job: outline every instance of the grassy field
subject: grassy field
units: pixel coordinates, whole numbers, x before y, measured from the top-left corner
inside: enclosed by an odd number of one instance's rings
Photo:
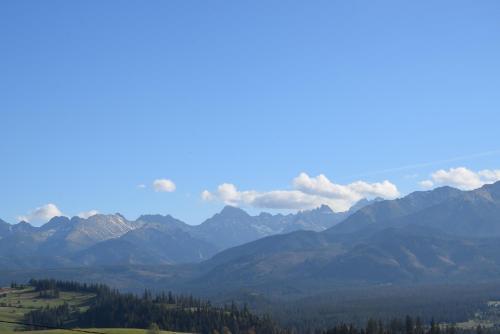
[[[22,322],[24,314],[32,310],[48,306],[57,306],[66,303],[71,307],[77,308],[83,312],[87,308],[90,301],[94,296],[93,294],[72,292],[60,292],[59,298],[55,299],[46,299],[38,298],[38,293],[31,288],[26,288],[21,290],[11,289],[4,289],[0,291],[0,320],[18,322]],[[0,321],[0,333],[5,334],[63,334],[76,333],[64,330],[21,331],[23,326],[1,323]],[[110,329],[84,329],[86,330],[100,332],[108,334],[143,334],[147,331],[143,329],[118,329],[112,328]],[[161,334],[170,334],[174,332],[162,331]]]
[[[55,299],[46,299],[38,298],[38,293],[33,290],[33,288],[26,288],[21,290],[13,289],[3,289],[0,293],[0,320],[13,321],[22,321],[24,314],[32,310],[48,306],[57,306],[66,303],[71,307],[77,308],[84,312],[89,302],[95,295],[72,292],[61,292],[59,298]],[[23,329],[16,325],[0,323],[0,333],[4,333],[8,331],[12,331],[16,329]]]

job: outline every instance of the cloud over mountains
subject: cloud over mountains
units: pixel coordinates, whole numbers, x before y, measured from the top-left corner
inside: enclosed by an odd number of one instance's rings
[[[16,218],[20,221],[33,222],[37,223],[38,222],[45,222],[56,216],[62,216],[63,214],[56,205],[52,203],[49,203],[44,205],[33,210],[26,215],[19,216]]]
[[[431,174],[431,178],[420,182],[420,185],[425,188],[431,188],[434,186],[442,186],[446,185],[458,188],[464,190],[471,190],[476,189],[488,183],[493,183],[500,180],[500,169],[492,170],[488,169],[482,170],[476,172],[464,167],[459,167],[455,168],[451,168],[447,170],[441,169]]]
[[[81,218],[86,219],[97,214],[99,214],[99,211],[93,209],[93,210],[86,211],[80,212],[77,216]]]
[[[397,198],[400,194],[396,186],[392,183],[386,180],[382,182],[370,183],[363,181],[357,181],[346,185],[336,184],[329,180],[325,175],[321,174],[315,177],[311,177],[306,173],[301,173],[292,181],[293,189],[289,190],[281,190],[263,191],[250,190],[240,191],[234,184],[228,183],[224,183],[218,186],[217,190],[213,192],[206,190],[202,192],[201,196],[203,200],[217,200],[229,205],[271,209],[310,209],[318,206],[322,204],[326,204],[336,211],[346,211],[355,203],[363,198],[368,198],[379,197],[387,199]]]

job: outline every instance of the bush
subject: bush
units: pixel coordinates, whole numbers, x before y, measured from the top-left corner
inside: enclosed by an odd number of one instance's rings
[[[147,334],[159,334],[160,332],[159,326],[155,323],[151,323],[147,331]]]

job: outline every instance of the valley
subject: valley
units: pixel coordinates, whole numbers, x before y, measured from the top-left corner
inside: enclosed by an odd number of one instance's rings
[[[323,320],[324,326],[331,326],[336,320],[364,322],[373,313],[385,318],[405,308],[409,314],[419,314],[424,319],[439,317],[439,321],[465,322],[484,302],[499,299],[500,267],[500,181],[472,191],[462,191],[448,187],[413,193],[399,199],[370,202],[351,212],[341,221],[333,223],[336,214],[324,206],[317,209],[287,216],[258,215],[250,216],[240,209],[228,207],[199,227],[191,227],[168,216],[145,216],[132,223],[120,223],[120,236],[103,238],[97,229],[108,221],[106,216],[97,216],[76,223],[63,217],[55,218],[39,229],[15,225],[3,241],[18,250],[19,240],[37,240],[40,231],[54,230],[44,241],[32,243],[33,249],[24,247],[25,261],[41,250],[50,249],[48,240],[62,234],[63,245],[69,249],[79,249],[71,241],[86,240],[87,246],[70,254],[101,254],[89,263],[74,262],[37,269],[29,266],[9,269],[9,265],[0,270],[0,283],[5,285],[11,281],[24,282],[32,278],[52,278],[92,283],[103,283],[124,291],[139,293],[145,289],[156,291],[168,290],[181,294],[191,294],[208,299],[219,305],[234,301],[241,305],[247,304],[252,310],[270,313],[282,323],[298,326],[315,318],[315,312],[329,313],[328,320]],[[259,221],[265,216],[267,221],[288,217],[289,221],[319,221],[318,215],[333,225],[319,231],[302,229],[286,233],[280,232],[232,247],[227,243],[219,243],[219,247],[228,247],[201,261],[189,261],[190,256],[183,258],[176,253],[200,252],[200,243],[191,243],[192,238],[220,234],[220,230],[247,235],[240,227],[250,228],[255,220]],[[384,291],[378,296],[394,307],[377,307],[368,296],[375,291]],[[309,305],[294,319],[289,318],[298,305]],[[342,305],[353,305],[353,311],[342,316]],[[84,229],[94,238],[73,237]],[[176,264],[163,260],[174,256],[181,262]],[[124,233],[124,225],[135,227]],[[450,307],[454,309],[454,315],[444,311]],[[232,239],[230,234],[220,240]],[[355,309],[360,305],[365,305],[365,309]],[[461,312],[456,305],[464,305]],[[208,246],[210,238],[204,237]],[[462,291],[457,296],[452,291]],[[320,306],[314,301],[323,301]]]

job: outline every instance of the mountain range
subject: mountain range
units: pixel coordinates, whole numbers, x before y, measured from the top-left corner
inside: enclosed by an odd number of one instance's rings
[[[42,263],[40,258],[46,249],[54,251],[48,239],[59,240],[58,254],[69,254],[51,262],[54,269],[65,265],[66,269],[35,271],[31,270],[2,272],[1,277],[6,280],[22,277],[60,277],[65,279],[96,280],[124,288],[153,287],[208,296],[213,299],[297,299],[343,289],[371,286],[412,286],[426,284],[473,284],[500,281],[500,181],[471,191],[463,191],[449,187],[442,187],[427,191],[417,191],[399,199],[365,202],[345,213],[335,214],[326,205],[313,210],[287,215],[271,215],[265,213],[252,217],[240,209],[228,207],[198,226],[187,225],[169,216],[143,216],[130,223],[118,215],[107,216],[99,215],[91,217],[87,220],[58,218],[37,229],[25,223],[0,227],[3,238],[0,242],[1,264],[17,268],[33,269]],[[92,226],[103,224],[111,220],[118,225],[106,230],[108,234],[95,234],[78,225]]]
[[[414,192],[400,199],[380,201],[363,207],[333,227],[321,232],[301,231],[265,238],[223,251],[198,266],[190,281],[184,279],[190,291],[211,289],[220,292],[247,291],[285,296],[300,296],[340,287],[350,287],[358,285],[379,285],[441,283],[458,283],[500,280],[500,182],[471,191],[461,191],[447,186],[430,191]]]
[[[150,265],[200,262],[223,250],[268,236],[300,230],[322,231],[338,223],[357,210],[370,202],[363,199],[347,212],[335,213],[326,205],[310,210],[287,215],[263,213],[257,216],[251,216],[241,209],[227,206],[219,213],[199,225],[189,225],[169,215],[143,215],[132,221],[119,214],[106,215],[97,214],[86,219],[78,217],[55,217],[40,227],[35,227],[24,221],[13,225],[0,220],[0,266],[11,269],[68,267],[104,265],[131,265],[135,264]]]

